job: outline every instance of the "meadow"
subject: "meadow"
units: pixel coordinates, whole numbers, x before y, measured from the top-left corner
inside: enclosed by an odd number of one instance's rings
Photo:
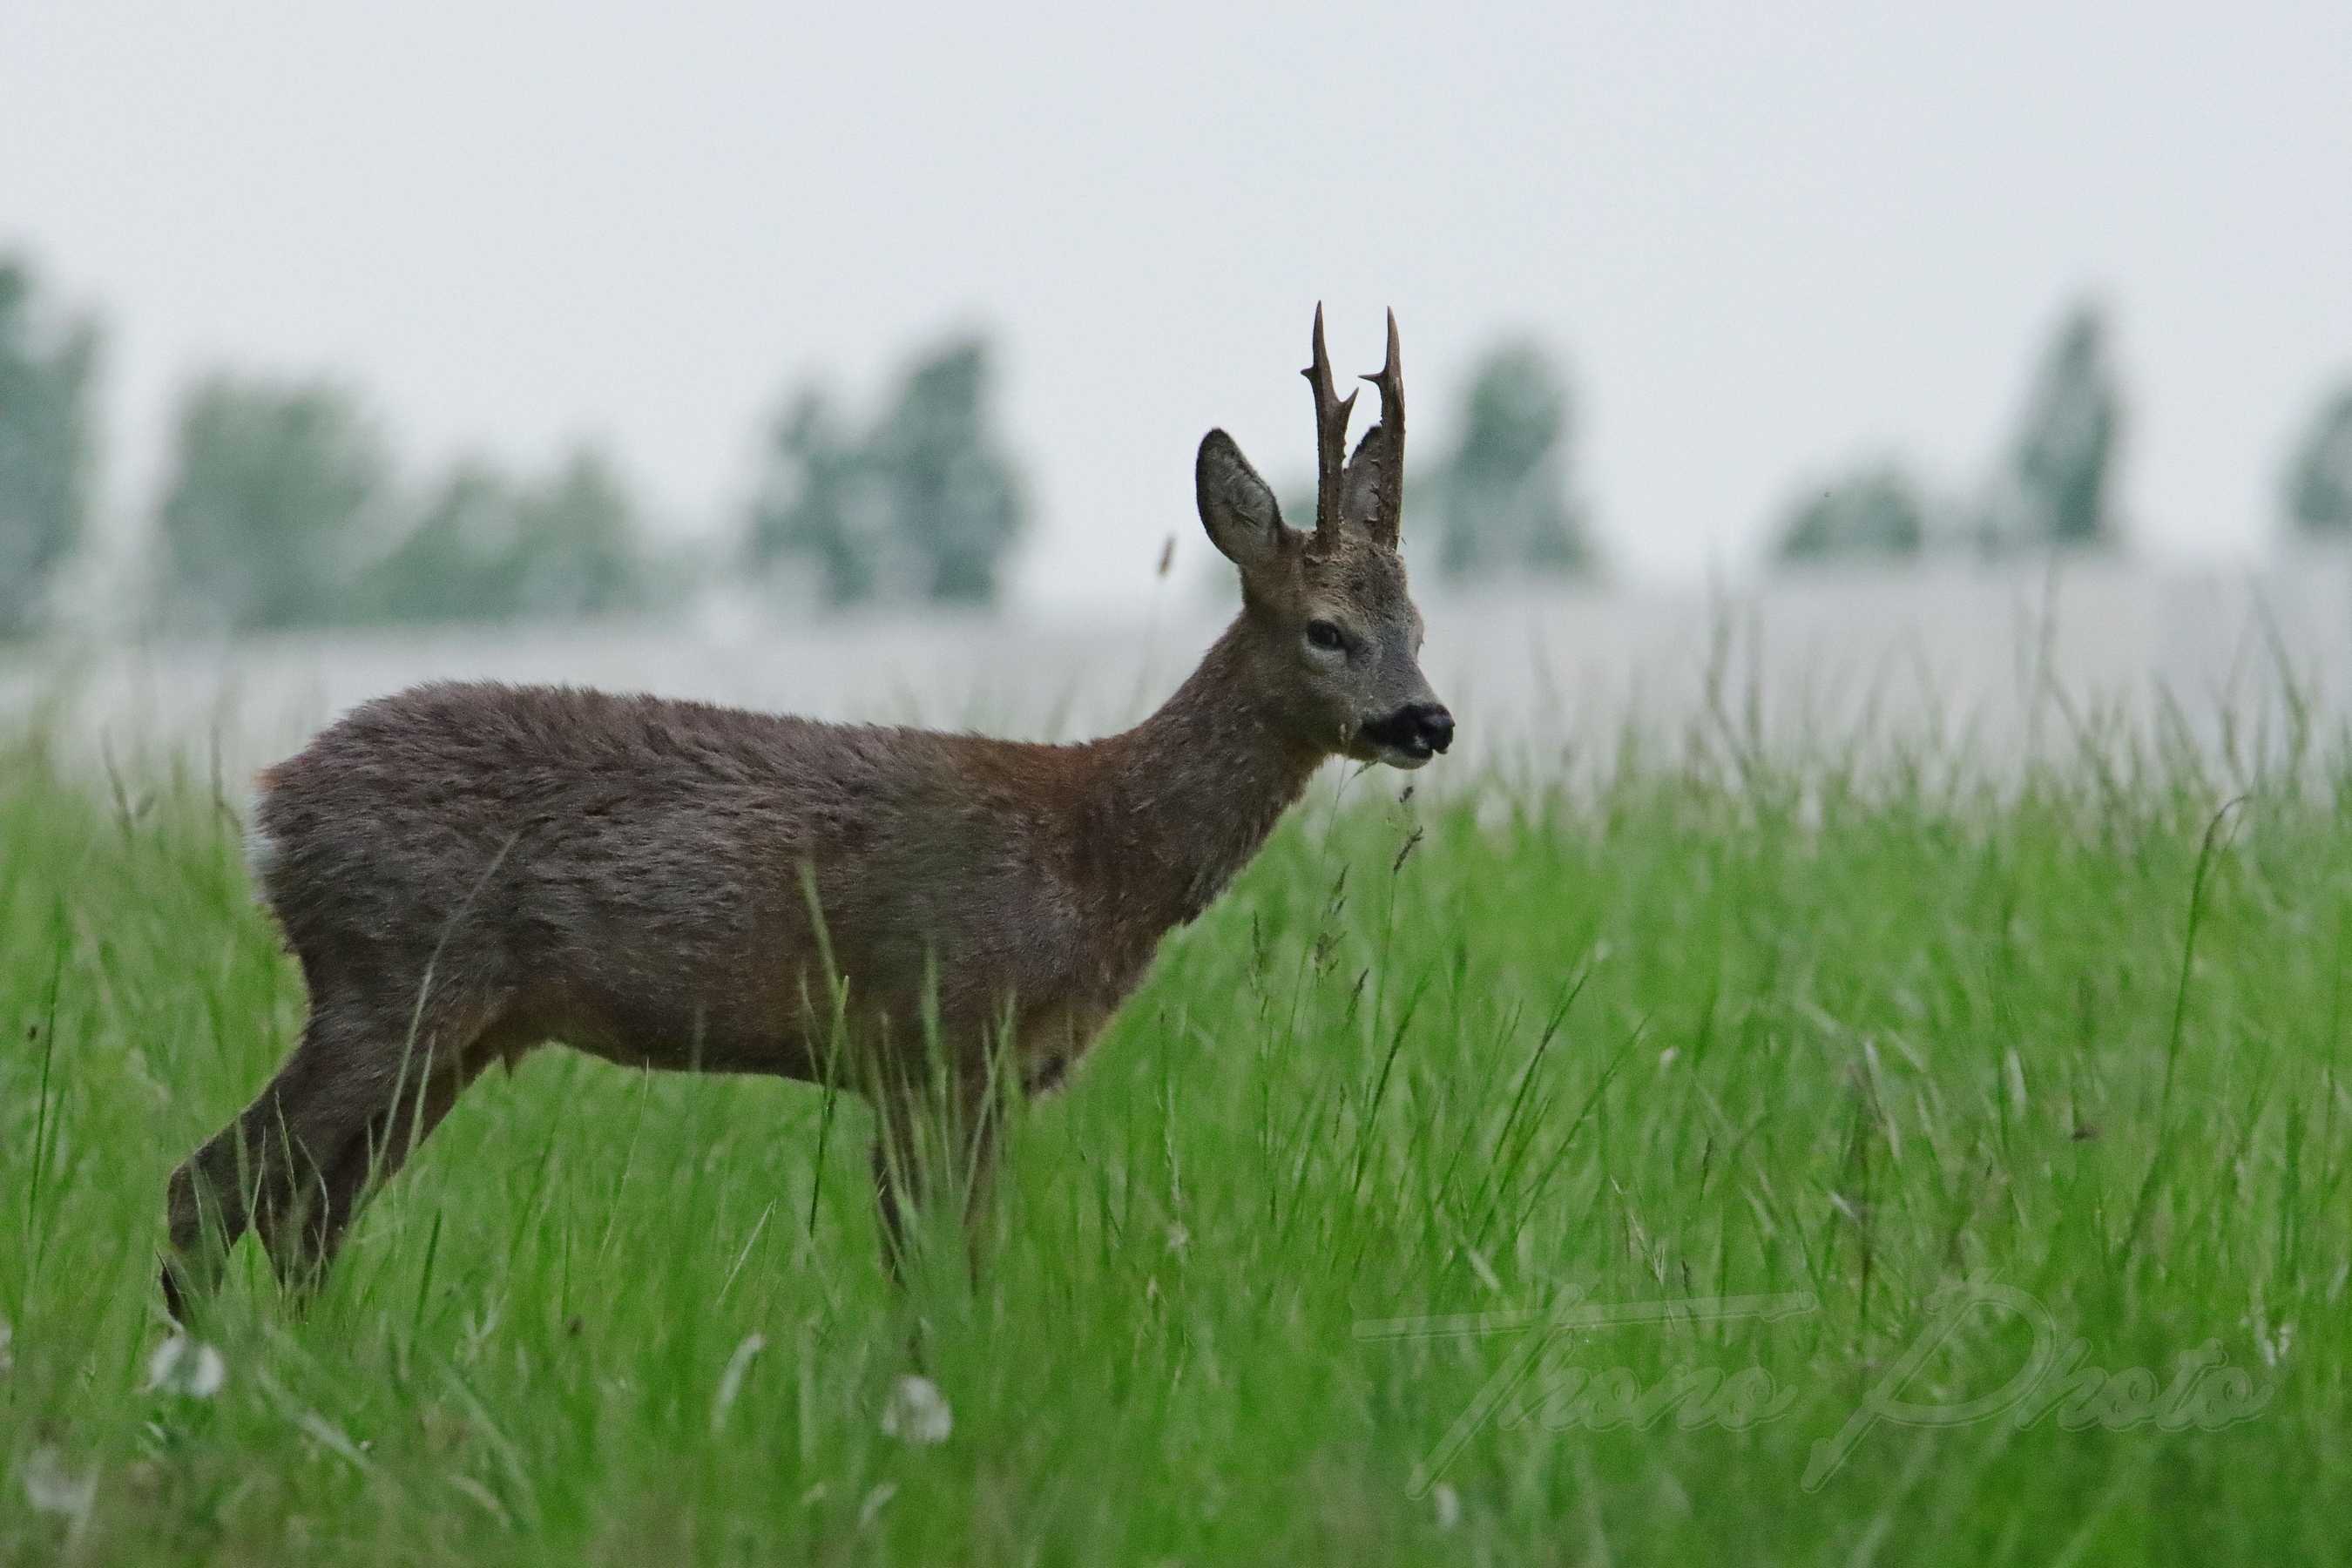
[[[1941,1563],[2298,1562],[2335,1557],[2352,1506],[2352,1236],[2343,1058],[2352,907],[2352,759],[2240,776],[2191,749],[2103,742],[1997,777],[1937,749],[1811,760],[1626,748],[1574,791],[1498,775],[1409,797],[1398,774],[1327,777],[1224,900],[1168,943],[1150,981],[1065,1091],[1019,1117],[980,1282],[936,1267],[896,1296],[878,1268],[860,1108],[793,1084],[634,1075],[556,1050],[486,1079],[366,1216],[321,1296],[295,1311],[248,1241],[194,1342],[170,1350],[153,1279],[165,1174],[267,1079],[300,1022],[300,980],[248,895],[234,803],[194,763],[89,781],[20,732],[0,755],[0,1562],[21,1563]],[[911,1422],[893,1401],[913,1337],[946,1409]]]

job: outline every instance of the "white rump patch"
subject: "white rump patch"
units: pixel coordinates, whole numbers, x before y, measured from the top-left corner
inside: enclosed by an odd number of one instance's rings
[[[259,826],[257,814],[256,820],[248,826],[244,842],[245,858],[251,877],[258,886],[270,886],[281,857],[281,847],[278,840]]]

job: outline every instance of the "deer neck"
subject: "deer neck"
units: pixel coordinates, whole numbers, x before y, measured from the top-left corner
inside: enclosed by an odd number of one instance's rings
[[[1255,855],[1327,754],[1322,748],[1301,742],[1248,675],[1244,651],[1244,619],[1237,618],[1174,694],[1140,725],[1097,743],[1102,766],[1090,834],[1106,854],[1099,862],[1121,912],[1148,923],[1153,935],[1200,914]]]

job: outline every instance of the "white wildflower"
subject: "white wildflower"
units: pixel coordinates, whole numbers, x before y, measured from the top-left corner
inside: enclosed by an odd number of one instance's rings
[[[79,1523],[88,1517],[94,1501],[97,1481],[95,1469],[79,1475],[73,1474],[61,1452],[52,1445],[35,1449],[21,1464],[20,1474],[27,1499],[35,1510],[62,1516]]]
[[[948,1401],[937,1385],[926,1377],[908,1373],[897,1379],[882,1415],[880,1425],[884,1434],[913,1446],[931,1446],[946,1441],[952,1429],[952,1412]]]
[[[882,1482],[873,1488],[863,1500],[860,1508],[858,1523],[860,1530],[868,1527],[895,1496],[898,1489],[894,1482]]]
[[[1461,1516],[1461,1501],[1457,1491],[1452,1484],[1441,1482],[1432,1491],[1436,1527],[1442,1532],[1450,1532],[1458,1525]]]
[[[11,1350],[13,1330],[6,1319],[0,1319],[0,1377],[6,1377],[13,1368],[13,1357]]]
[[[147,1363],[147,1392],[160,1392],[192,1399],[210,1399],[219,1392],[226,1380],[226,1362],[215,1347],[176,1333],[159,1345]]]

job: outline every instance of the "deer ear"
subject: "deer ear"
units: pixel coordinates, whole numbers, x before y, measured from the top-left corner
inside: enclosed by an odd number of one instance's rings
[[[1370,524],[1377,516],[1380,486],[1390,458],[1384,425],[1376,425],[1365,434],[1346,467],[1342,481],[1340,516],[1351,525]]]
[[[1196,460],[1196,500],[1203,526],[1214,545],[1246,574],[1269,566],[1278,559],[1286,530],[1273,492],[1224,430],[1213,429],[1202,439]]]

